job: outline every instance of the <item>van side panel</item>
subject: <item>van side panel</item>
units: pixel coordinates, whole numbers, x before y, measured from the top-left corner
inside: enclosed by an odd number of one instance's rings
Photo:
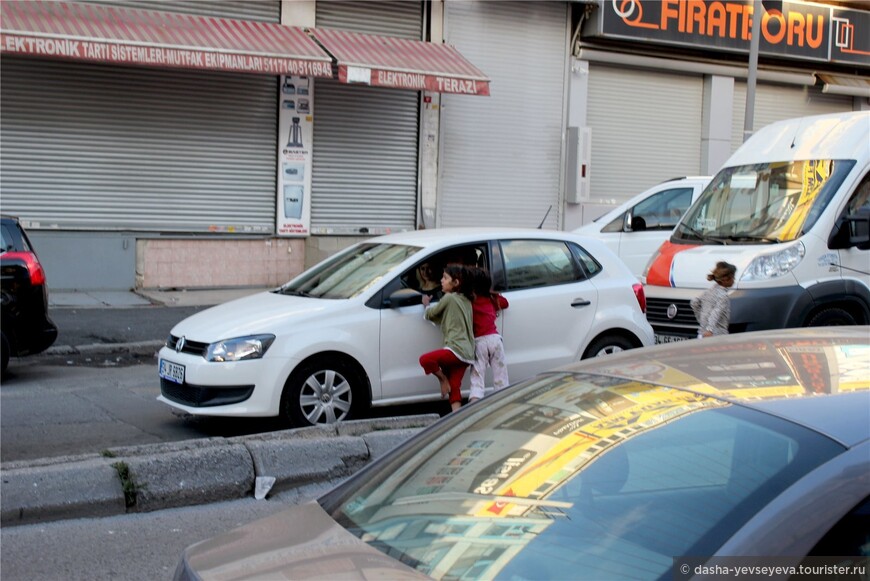
[[[862,325],[870,324],[870,290],[859,281],[853,278],[847,278],[837,281],[830,281],[807,288],[813,298],[814,306],[813,312],[806,315],[802,324],[807,324],[812,317],[824,308],[838,307],[848,311],[855,319],[855,324]]]
[[[730,333],[794,327],[802,326],[804,317],[811,312],[815,305],[812,293],[797,284],[780,287],[732,291],[729,295],[731,303],[731,314],[729,328]]]
[[[805,289],[799,286],[789,286],[763,289],[735,290],[730,293],[731,306],[730,333],[806,326],[813,316],[828,308],[841,308],[849,312],[856,320],[856,324],[867,324],[870,319],[870,292],[864,287],[853,280],[846,279],[837,281],[828,281]]]

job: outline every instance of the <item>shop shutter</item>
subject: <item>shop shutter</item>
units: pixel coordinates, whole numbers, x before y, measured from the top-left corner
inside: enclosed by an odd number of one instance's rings
[[[853,97],[847,96],[821,93],[821,87],[765,84],[757,84],[753,124],[755,131],[771,123],[790,118],[848,111],[853,111]],[[743,142],[747,84],[742,81],[735,81],[733,108],[731,151],[735,151]]]
[[[273,232],[276,182],[275,158],[277,78],[268,76],[173,69],[156,69],[30,59],[3,55],[3,82],[0,86],[2,137],[0,144],[0,169],[4,212],[18,214],[43,228],[200,232]]]
[[[653,185],[674,177],[699,174],[701,159],[703,84],[703,76],[615,67],[590,63],[587,118],[591,131],[590,202],[619,204]]]
[[[566,60],[568,40],[567,5],[555,2],[445,2],[446,14],[445,32],[447,41],[491,78],[491,97],[446,94],[442,96],[441,136],[437,226],[538,226],[549,212],[544,226],[551,229],[560,226],[560,193],[562,170],[562,136],[564,127]]]
[[[374,234],[415,228],[418,185],[419,93],[414,91],[346,85],[330,80],[317,79],[315,84],[311,224],[313,234]],[[316,26],[419,40],[422,36],[422,8],[420,2],[320,2],[316,4]]]
[[[316,4],[316,27],[322,27],[340,29],[354,32],[421,40],[422,36],[422,7],[420,2],[403,0],[394,1],[322,0]]]

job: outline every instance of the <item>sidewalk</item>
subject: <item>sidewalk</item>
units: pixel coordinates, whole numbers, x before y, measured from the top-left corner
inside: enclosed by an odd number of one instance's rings
[[[212,306],[269,289],[259,288],[230,288],[223,289],[175,290],[169,291],[157,290],[111,291],[96,290],[88,291],[49,291],[49,308],[119,308],[154,305],[169,306]]]

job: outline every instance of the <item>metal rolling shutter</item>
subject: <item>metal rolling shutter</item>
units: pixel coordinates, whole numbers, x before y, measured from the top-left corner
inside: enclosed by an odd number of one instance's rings
[[[414,91],[343,85],[335,81],[317,79],[315,86],[311,224],[311,233],[352,234],[364,232],[373,234],[415,228],[418,184],[419,93]],[[420,2],[320,2],[316,4],[316,26],[420,40],[422,33],[422,8]]]
[[[256,1],[244,0],[72,0],[96,4],[119,6],[130,8],[170,12],[244,20],[251,20],[280,23],[280,15],[281,9],[280,0],[260,0]]]
[[[443,95],[439,173],[439,197],[437,226],[538,226],[552,206],[545,224],[547,228],[558,228],[560,223],[559,198],[560,194],[566,58],[568,38],[567,9],[563,2],[445,2],[447,41],[491,78],[491,97]]]
[[[590,63],[587,118],[591,131],[590,201],[618,204],[659,182],[678,176],[697,175],[700,170],[703,90],[702,75],[683,75],[657,71],[618,68]]]
[[[266,232],[274,231],[276,113],[277,79],[269,76],[95,65],[3,56],[0,163],[4,212],[18,214],[44,227],[75,229],[209,232],[213,231]]]
[[[3,82],[0,86],[2,137],[0,149],[4,212],[19,214],[44,228],[200,232],[274,232],[277,78],[266,76],[64,62],[3,56]],[[280,1],[252,2],[241,0],[90,0],[99,4],[280,23]]]
[[[848,96],[821,93],[821,87],[785,85],[757,84],[753,127],[757,130],[773,122],[796,117],[849,111],[853,111],[853,98]],[[743,135],[746,100],[746,82],[736,80],[734,92],[731,148],[732,154],[743,142]]]

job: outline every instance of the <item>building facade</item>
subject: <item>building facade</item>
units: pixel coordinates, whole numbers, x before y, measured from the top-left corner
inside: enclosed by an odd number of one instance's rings
[[[657,182],[679,175],[712,173],[743,140],[750,2],[632,2],[322,1],[109,1],[99,2],[3,2],[0,29],[0,206],[25,221],[55,289],[193,288],[277,285],[339,249],[368,236],[399,230],[453,226],[524,226],[569,230]],[[755,102],[754,127],[797,115],[868,108],[870,65],[870,13],[854,3],[822,4],[782,2],[766,6]]]

